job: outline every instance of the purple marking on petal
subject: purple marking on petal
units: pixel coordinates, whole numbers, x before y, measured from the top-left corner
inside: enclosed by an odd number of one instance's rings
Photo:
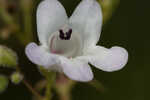
[[[63,40],[64,38],[64,34],[63,30],[60,29],[59,31],[60,35],[59,33],[60,40],[61,38]]]
[[[59,35],[60,39],[65,40],[70,40],[72,32],[72,29],[69,29],[69,31],[65,33],[64,33],[62,29],[60,29],[59,32],[60,34]],[[66,37],[65,35],[66,33]]]
[[[70,40],[72,32],[72,28],[71,30],[70,28],[68,32],[66,32],[66,40]]]

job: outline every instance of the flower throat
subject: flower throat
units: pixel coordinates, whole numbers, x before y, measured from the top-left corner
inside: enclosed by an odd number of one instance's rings
[[[65,40],[70,40],[72,32],[72,29],[69,29],[68,32],[64,33],[62,29],[59,30],[59,35],[60,39]]]

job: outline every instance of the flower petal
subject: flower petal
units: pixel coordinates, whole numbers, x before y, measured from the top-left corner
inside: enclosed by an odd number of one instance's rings
[[[85,49],[90,46],[92,45],[96,45],[96,44],[98,41],[100,37],[101,28],[102,24],[102,13],[101,8],[97,1],[95,0],[82,0],[81,2],[75,10],[69,21],[70,21],[70,23],[73,29],[79,32],[82,38],[84,43],[84,47]]]
[[[78,81],[85,82],[89,81],[93,79],[93,74],[91,69],[89,65],[87,65],[89,64],[81,60],[77,59],[72,59],[70,60],[66,58],[62,58],[61,60],[61,64],[63,72],[67,75],[70,79]]]
[[[38,46],[34,43],[29,43],[31,44],[27,45],[25,52],[27,56],[30,60],[32,62],[35,64],[42,66],[45,66],[43,67],[48,68],[55,64],[59,63],[59,59],[58,59],[57,55],[51,54],[45,51],[42,47]]]
[[[58,0],[46,0],[42,1],[39,5],[37,9],[37,27],[38,35],[39,39],[42,44],[47,44],[49,36],[54,32],[56,31],[65,24],[67,23],[68,19],[66,12],[64,8]]]
[[[110,48],[112,49],[108,49],[103,47],[97,46],[96,48],[88,53],[90,55],[89,60],[91,64],[100,69],[104,71],[113,72],[111,71],[116,71],[121,69],[126,65],[128,58],[128,53],[125,49],[120,47],[115,47],[117,46]]]

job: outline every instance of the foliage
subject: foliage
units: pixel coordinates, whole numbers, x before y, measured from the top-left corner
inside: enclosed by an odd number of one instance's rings
[[[7,77],[6,77],[2,75],[0,75],[0,93],[4,92],[8,86],[9,81],[8,81]]]

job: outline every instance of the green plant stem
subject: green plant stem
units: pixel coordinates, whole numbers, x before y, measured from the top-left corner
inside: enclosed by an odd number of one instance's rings
[[[32,93],[33,94],[39,98],[37,99],[43,100],[43,97],[36,92],[29,83],[25,80],[23,80],[23,82],[25,85]]]
[[[51,90],[55,81],[56,77],[56,72],[50,72],[47,70],[41,67],[40,69],[43,74],[45,77],[47,81],[46,87],[45,98],[44,100],[51,100],[52,99],[52,95]]]
[[[76,83],[76,82],[69,79],[65,76],[62,74],[58,74],[57,80],[55,85],[55,89],[58,95],[60,100],[71,100],[72,97],[70,96],[72,96],[71,93],[71,92],[74,87]]]
[[[55,81],[56,75],[56,73],[52,72],[48,72],[48,74],[46,76],[47,82],[46,91],[45,98],[46,96],[45,100],[51,100],[52,96],[51,90]]]
[[[103,93],[107,91],[107,90],[103,85],[102,83],[97,80],[94,80],[88,83],[99,91]]]
[[[73,88],[68,89],[70,90],[63,90],[65,91],[58,94],[60,99],[61,100],[71,100],[71,89]]]
[[[45,100],[51,100],[52,97],[51,92],[51,85],[48,81],[46,89],[46,95]]]
[[[39,100],[44,100],[42,96],[29,84],[24,78],[23,81],[23,82],[26,87],[31,91],[31,93],[39,98]],[[17,71],[20,73],[22,73],[20,69],[17,65],[16,70]],[[22,75],[23,75],[24,74],[22,74]]]
[[[32,41],[33,41],[33,29],[32,24],[33,26],[32,21],[32,9],[33,5],[32,0],[20,0],[20,3],[21,9],[23,13],[22,12],[23,16],[24,28],[24,35],[23,39],[25,43],[26,44]]]

